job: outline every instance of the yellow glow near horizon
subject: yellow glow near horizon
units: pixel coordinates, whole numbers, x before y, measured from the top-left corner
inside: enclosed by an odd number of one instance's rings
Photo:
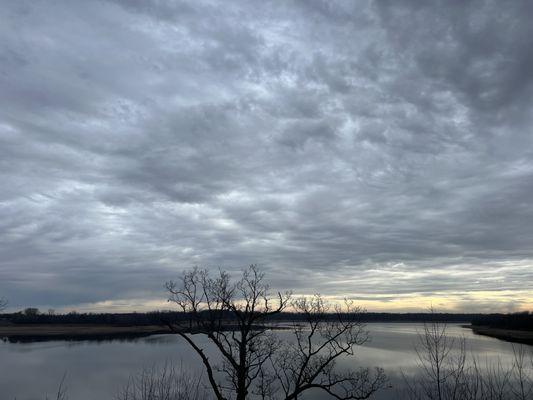
[[[428,295],[418,293],[406,294],[396,294],[376,296],[365,295],[360,297],[356,294],[345,294],[338,296],[322,296],[332,304],[342,304],[345,298],[353,300],[354,304],[369,312],[391,312],[395,313],[410,312],[427,312],[431,306],[438,312],[465,313],[519,312],[533,310],[533,290],[514,291],[508,290],[501,291],[481,291],[464,293],[460,292],[439,292]],[[74,310],[81,312],[144,312],[158,310],[177,310],[174,304],[163,300],[131,299],[123,299],[121,300],[110,300],[93,303],[80,304],[57,309],[58,312],[67,312]],[[306,296],[310,294],[296,293],[294,297]]]
[[[533,290],[514,291],[506,290],[500,291],[448,292],[439,292],[428,295],[418,293],[397,295],[391,295],[383,296],[394,300],[383,300],[377,295],[373,300],[372,296],[366,296],[362,299],[355,294],[343,296],[353,299],[355,303],[370,312],[426,312],[431,306],[439,312],[464,313],[491,313],[496,312],[507,313],[533,310]],[[342,301],[342,297],[328,297],[332,301]]]

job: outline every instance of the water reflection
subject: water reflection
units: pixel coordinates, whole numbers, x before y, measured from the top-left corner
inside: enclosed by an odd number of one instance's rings
[[[125,384],[132,373],[137,373],[142,366],[164,363],[166,361],[185,364],[188,370],[201,370],[201,363],[196,356],[177,335],[156,335],[137,339],[102,341],[60,341],[29,343],[0,343],[0,386],[2,390],[2,398],[24,400],[42,400],[46,394],[51,395],[56,389],[64,373],[67,372],[67,384],[70,398],[78,400],[111,399],[118,389]],[[407,323],[373,323],[366,326],[370,332],[371,340],[357,350],[355,359],[349,359],[350,365],[367,366],[380,366],[384,368],[394,388],[380,394],[376,399],[387,399],[402,383],[399,374],[401,370],[408,374],[417,372],[417,360],[414,348],[423,325]],[[458,338],[465,336],[467,347],[478,359],[490,362],[500,360],[504,363],[510,363],[513,355],[512,344],[491,338],[475,335],[469,330],[457,325],[451,325],[448,330],[449,335]],[[290,338],[290,331],[277,331],[280,336]],[[321,396],[317,393],[309,397],[319,399]],[[209,349],[208,343],[204,339],[202,345]],[[209,355],[214,358],[216,353],[211,349]]]

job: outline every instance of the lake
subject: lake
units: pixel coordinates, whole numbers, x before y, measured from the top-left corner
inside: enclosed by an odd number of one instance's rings
[[[112,399],[120,387],[127,383],[129,375],[137,373],[144,366],[150,366],[168,361],[185,364],[188,370],[201,370],[201,363],[196,355],[187,346],[182,339],[174,335],[159,335],[128,341],[109,341],[105,342],[85,341],[72,342],[58,341],[27,343],[0,343],[0,377],[1,399],[34,400],[43,400],[47,394],[52,397],[65,373],[69,399],[76,400]],[[376,399],[394,398],[395,389],[401,386],[400,371],[412,373],[417,371],[417,359],[414,347],[423,328],[423,324],[405,323],[371,323],[366,326],[371,336],[371,341],[356,349],[356,358],[350,361],[356,365],[369,366],[379,366],[385,369],[393,388],[382,392]],[[466,339],[467,347],[479,360],[492,362],[500,360],[504,363],[511,362],[513,355],[512,344],[488,337],[475,335],[469,330],[452,323],[448,329],[448,335],[459,338],[463,335]],[[279,335],[290,335],[285,331],[279,331]]]

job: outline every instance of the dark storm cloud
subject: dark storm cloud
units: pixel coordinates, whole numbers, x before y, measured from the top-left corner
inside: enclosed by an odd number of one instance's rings
[[[0,13],[0,292],[15,306],[35,305],[67,307],[83,304],[135,304],[163,298],[162,283],[193,264],[237,268],[259,262],[278,287],[390,303],[408,296],[446,297],[461,309],[486,307],[479,293],[501,293],[501,309],[520,308],[532,295],[533,231],[533,144],[531,106],[533,99],[533,7],[525,2],[443,2],[380,1],[364,3],[305,1],[280,2],[38,1],[3,2]]]

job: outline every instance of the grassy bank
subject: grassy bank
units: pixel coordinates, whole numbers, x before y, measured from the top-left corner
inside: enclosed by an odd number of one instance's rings
[[[25,342],[55,340],[99,340],[124,339],[148,336],[149,335],[170,333],[170,328],[158,325],[130,326],[118,326],[99,324],[90,324],[86,325],[76,324],[34,324],[30,325],[14,325],[0,326],[0,338],[12,342]]]
[[[476,326],[468,325],[464,327],[470,328],[475,334],[487,336],[510,342],[533,345],[533,331],[516,330],[510,329],[498,328],[483,326]]]

